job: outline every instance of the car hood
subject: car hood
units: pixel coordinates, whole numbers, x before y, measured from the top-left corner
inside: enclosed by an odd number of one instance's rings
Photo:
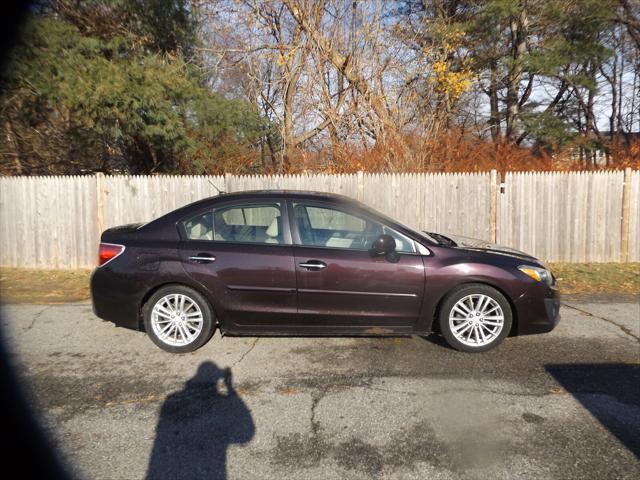
[[[540,260],[537,259],[531,255],[516,249],[489,242],[484,240],[456,235],[445,235],[449,238],[454,241],[456,245],[454,248],[473,251],[480,251],[490,253],[498,254],[535,262],[541,264]]]

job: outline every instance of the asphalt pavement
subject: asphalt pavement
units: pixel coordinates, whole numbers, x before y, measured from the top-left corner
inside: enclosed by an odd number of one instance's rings
[[[640,303],[637,297],[579,297],[564,299],[561,323],[552,333],[507,339],[496,351],[473,355],[452,351],[437,336],[389,338],[215,337],[196,353],[177,356],[158,350],[144,334],[117,328],[94,317],[89,302],[60,305],[4,305],[0,324],[11,351],[12,363],[24,380],[33,407],[73,475],[86,479],[289,479],[431,478],[436,479],[516,478],[565,479],[640,478]]]

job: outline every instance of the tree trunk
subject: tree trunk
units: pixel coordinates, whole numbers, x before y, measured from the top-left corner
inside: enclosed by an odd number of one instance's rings
[[[624,95],[624,83],[625,61],[626,46],[625,37],[625,33],[620,28],[620,46],[619,50],[620,60],[620,64],[618,84],[618,93],[617,124],[616,131],[621,134],[624,130],[624,126],[622,114],[623,106],[622,108],[622,103]],[[633,131],[633,124],[631,123],[629,131]],[[632,96],[634,91],[632,90]]]
[[[21,160],[21,155],[18,141],[12,125],[10,120],[6,119],[5,123],[6,141],[8,148],[10,145],[13,149],[13,153],[6,152],[13,157],[14,171],[15,175],[23,175],[23,170]]]
[[[501,133],[498,92],[498,81],[497,62],[493,60],[490,67],[490,84],[489,88],[490,106],[490,114],[489,123],[491,130],[491,134],[493,142],[497,141]]]
[[[596,163],[596,152],[592,147],[592,143],[595,134],[594,125],[595,119],[594,110],[594,105],[595,89],[589,89],[588,92],[587,102],[585,114],[585,133],[587,138],[589,147],[588,152],[588,159],[594,167]],[[590,73],[594,78],[595,76],[592,68]]]
[[[294,100],[297,90],[297,84],[300,74],[300,68],[294,66],[288,73],[288,78],[286,84],[283,101],[283,164],[288,165],[291,163],[293,150],[296,146],[294,140],[294,127],[293,122],[294,104]]]
[[[523,75],[522,58],[526,53],[527,49],[527,29],[529,20],[526,8],[522,7],[517,17],[513,18],[510,25],[511,34],[512,62],[508,76],[507,95],[506,101],[507,105],[506,128],[506,135],[509,140],[512,140],[516,134],[516,123],[520,112],[519,91]]]

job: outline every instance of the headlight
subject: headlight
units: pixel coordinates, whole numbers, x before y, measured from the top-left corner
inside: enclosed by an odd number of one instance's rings
[[[518,267],[519,270],[530,277],[537,281],[544,282],[549,286],[553,286],[553,278],[551,273],[549,270],[539,267],[524,265]]]

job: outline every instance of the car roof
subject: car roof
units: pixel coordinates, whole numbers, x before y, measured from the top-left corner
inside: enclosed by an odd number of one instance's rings
[[[333,193],[313,191],[276,189],[272,190],[255,190],[232,192],[224,192],[218,195],[202,199],[185,206],[190,208],[196,206],[213,202],[232,200],[240,200],[256,198],[267,198],[271,197],[276,198],[294,199],[315,200],[331,200],[343,203],[360,204],[357,200],[347,196]]]
[[[229,197],[246,197],[250,198],[255,197],[273,197],[297,198],[320,199],[335,199],[349,201],[356,201],[348,196],[333,193],[316,191],[294,190],[281,189],[275,190],[266,190],[254,190],[234,192],[225,192],[218,196],[212,198]]]

